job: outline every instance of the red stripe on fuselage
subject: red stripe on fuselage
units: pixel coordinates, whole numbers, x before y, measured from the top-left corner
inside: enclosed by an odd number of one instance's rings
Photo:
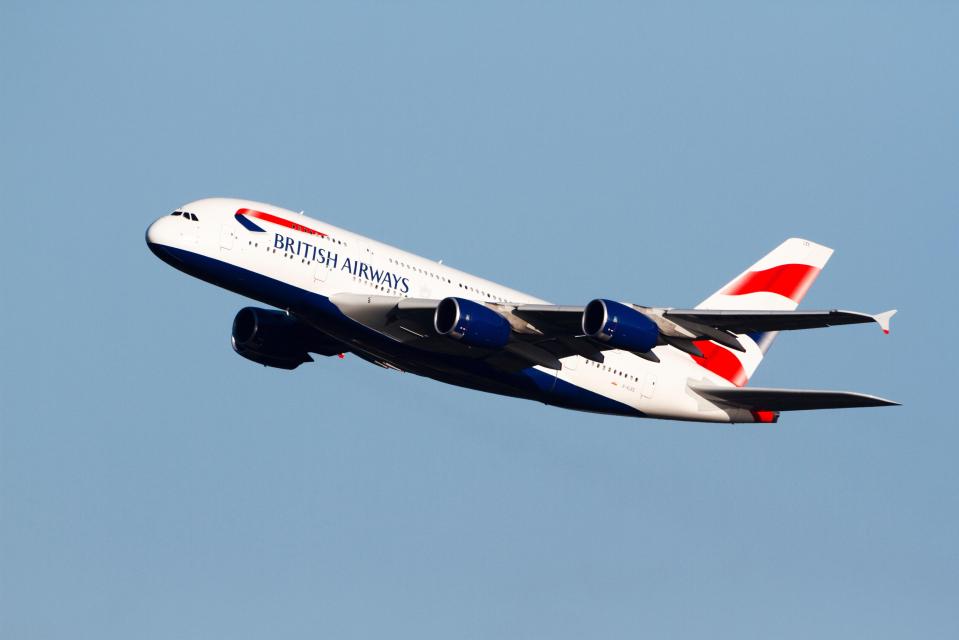
[[[692,343],[703,353],[703,357],[691,356],[695,362],[701,366],[727,380],[737,386],[744,386],[748,379],[745,371],[739,359],[731,351],[708,340],[703,340]]]
[[[740,295],[757,292],[772,292],[791,299],[799,303],[820,272],[819,268],[803,264],[785,264],[760,271],[748,272],[720,292],[726,295]]]
[[[236,215],[244,215],[259,219],[298,231],[313,235],[324,237],[328,235],[310,228],[271,214],[250,209],[243,208],[236,211]]]

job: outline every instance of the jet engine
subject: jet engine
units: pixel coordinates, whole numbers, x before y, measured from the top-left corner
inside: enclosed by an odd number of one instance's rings
[[[318,353],[322,355],[332,355],[346,351],[346,346],[282,311],[247,307],[240,310],[234,318],[231,339],[233,349],[240,355],[250,360],[266,366],[291,370],[304,363],[314,361],[309,352]]]
[[[613,301],[602,299],[595,299],[586,305],[582,319],[582,327],[584,334],[609,344],[615,348],[642,353],[648,352],[659,343],[659,330],[657,325],[645,315],[632,307]]]
[[[470,346],[493,349],[502,348],[509,342],[511,330],[510,324],[503,316],[482,304],[469,300],[453,297],[449,297],[442,300],[436,308],[434,315],[434,328],[438,334],[448,336]]]

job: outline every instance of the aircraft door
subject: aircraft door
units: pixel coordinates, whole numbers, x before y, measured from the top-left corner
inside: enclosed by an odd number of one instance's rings
[[[652,373],[648,373],[643,381],[642,390],[642,396],[647,399],[652,398],[655,392],[656,384],[656,376]]]
[[[234,241],[234,234],[232,228],[227,225],[222,225],[220,232],[220,248],[228,251],[232,249]]]
[[[317,262],[314,267],[314,281],[319,282],[325,282],[329,272],[329,269],[326,264]]]

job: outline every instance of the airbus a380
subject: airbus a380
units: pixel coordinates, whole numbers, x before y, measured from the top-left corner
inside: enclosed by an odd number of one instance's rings
[[[185,273],[273,307],[240,309],[232,324],[232,346],[239,355],[266,366],[290,370],[313,360],[310,354],[332,356],[350,353],[380,366],[468,388],[538,401],[563,408],[624,416],[723,423],[776,423],[781,411],[894,405],[890,400],[851,392],[746,387],[779,331],[874,322],[887,334],[893,310],[874,315],[840,310],[797,311],[798,305],[832,254],[831,249],[804,239],[789,238],[693,309],[660,308],[598,298],[582,306],[560,306],[306,216],[265,203],[213,197],[192,202],[155,221],[145,233],[149,248],[163,261]]]

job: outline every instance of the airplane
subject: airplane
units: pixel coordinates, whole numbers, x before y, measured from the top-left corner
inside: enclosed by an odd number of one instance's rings
[[[260,202],[227,198],[209,198],[187,203],[149,225],[145,242],[158,258],[185,273],[274,308],[242,307],[233,320],[231,342],[238,355],[268,367],[291,370],[314,359],[311,355],[344,357],[348,352],[378,366],[476,390],[537,401],[561,408],[622,416],[718,423],[776,423],[783,411],[897,405],[890,400],[854,392],[747,387],[778,332],[875,321],[886,334],[894,310],[873,314],[838,310],[800,311],[796,308],[831,256],[832,249],[801,238],[789,238],[694,308],[649,307],[600,297],[580,306],[560,306],[287,209]]]

